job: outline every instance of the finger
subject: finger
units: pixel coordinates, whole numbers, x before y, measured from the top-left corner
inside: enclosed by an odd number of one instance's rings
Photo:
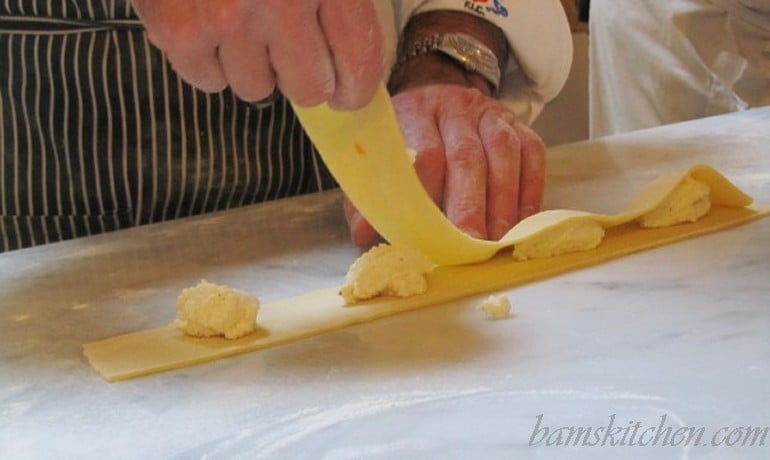
[[[514,125],[521,144],[521,164],[519,210],[519,220],[523,219],[538,212],[542,207],[545,185],[546,163],[546,148],[541,138],[533,131],[518,120]]]
[[[189,52],[172,50],[167,52],[166,56],[175,72],[185,81],[189,84],[205,92],[213,93],[223,91],[227,86],[227,80],[219,62],[216,47],[211,47],[206,49],[193,52]]]
[[[199,13],[195,7],[191,8],[187,2],[180,0],[170,0],[166,2],[154,2],[135,0],[132,5],[143,21],[149,39],[156,47],[165,52],[166,57],[179,76],[190,84],[204,91],[211,92],[220,91],[226,87],[227,83],[218,61],[216,40],[209,33],[204,33],[199,18]]]
[[[359,212],[348,198],[345,196],[343,200],[343,208],[346,220],[349,228],[351,240],[355,245],[361,248],[367,248],[373,246],[380,239],[378,234],[365,218]]]
[[[260,13],[254,6],[246,8],[234,0],[221,0],[217,2],[203,2],[199,4],[201,22],[207,23],[211,31],[219,40],[218,55],[221,68],[228,84],[236,95],[243,100],[251,102],[261,100],[272,94],[275,84],[275,76],[270,65],[266,41],[256,31],[262,29]]]
[[[414,97],[415,93],[406,92],[396,95],[393,99],[394,105],[405,140],[407,146],[416,152],[415,168],[423,186],[428,194],[437,206],[442,207],[445,180],[446,160],[444,144],[434,116],[421,102]]]
[[[264,99],[272,94],[276,84],[275,75],[270,64],[266,46],[255,39],[247,39],[244,43],[244,37],[228,36],[220,47],[219,58],[223,72],[233,92],[241,99],[250,102]]]
[[[335,74],[331,56],[324,36],[316,16],[316,9],[301,7],[277,12],[268,23],[265,33],[267,33],[268,51],[278,84],[285,96],[301,106],[313,106],[329,100],[334,93],[335,81]]]
[[[520,169],[521,163],[521,146],[517,133],[511,123],[516,121],[510,113],[501,108],[495,108],[485,111],[480,120],[479,131],[486,155],[487,167],[487,224],[488,238],[498,240],[516,223],[518,218]]]
[[[197,13],[195,8],[191,8],[182,0],[169,0],[162,2],[155,0],[131,0],[131,7],[140,19],[147,33],[149,39],[154,45],[163,50],[175,44],[180,36],[193,36],[193,26],[197,26]]]
[[[420,149],[416,151],[415,168],[417,174],[425,190],[431,199],[440,209],[443,207],[446,166],[446,159],[443,146],[438,144],[432,147]]]
[[[335,83],[334,92],[330,100],[330,106],[341,109],[359,109],[371,100],[377,87],[384,77],[384,54],[383,35],[375,7],[371,0],[326,0],[321,2],[319,14],[320,23],[332,56],[335,72]]]
[[[482,144],[476,131],[477,123],[469,123],[467,118],[460,116],[452,116],[441,122],[440,128],[446,148],[446,180],[444,192],[444,207],[447,217],[459,228],[473,237],[486,239],[487,235],[486,222],[486,189],[487,167]]]

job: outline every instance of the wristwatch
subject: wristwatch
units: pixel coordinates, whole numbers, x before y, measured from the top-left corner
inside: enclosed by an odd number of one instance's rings
[[[399,64],[413,57],[438,52],[442,53],[459,63],[468,71],[477,73],[484,77],[492,86],[494,93],[498,92],[501,81],[501,72],[498,59],[492,50],[480,41],[470,35],[459,33],[446,33],[427,37],[410,44],[401,50],[398,60]]]

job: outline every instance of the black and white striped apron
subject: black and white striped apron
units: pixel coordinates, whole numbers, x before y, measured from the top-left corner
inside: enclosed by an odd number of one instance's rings
[[[0,234],[0,250],[4,251],[234,207],[334,187],[333,182],[283,97],[267,108],[257,109],[237,99],[229,90],[216,94],[200,93],[181,81],[168,65],[162,53],[153,48],[126,0],[0,0]]]

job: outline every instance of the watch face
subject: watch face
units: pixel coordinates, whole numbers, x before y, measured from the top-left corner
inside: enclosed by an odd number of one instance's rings
[[[441,47],[444,52],[453,56],[462,62],[468,69],[479,73],[492,83],[495,88],[499,85],[500,77],[500,72],[498,60],[494,53],[482,43],[475,39],[469,36],[461,34],[448,34],[443,37],[444,39]]]
[[[477,41],[469,37],[462,35],[448,35],[446,38],[449,45],[453,47],[460,54],[478,63],[485,65],[492,65],[497,66],[497,60],[493,53],[490,50],[481,48],[482,45]]]

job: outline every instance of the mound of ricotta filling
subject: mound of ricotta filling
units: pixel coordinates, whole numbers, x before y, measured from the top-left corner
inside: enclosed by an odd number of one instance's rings
[[[247,335],[255,331],[257,314],[259,309],[259,303],[256,297],[247,293],[236,290],[224,285],[219,285],[203,280],[195,286],[183,289],[177,300],[177,317],[174,325],[187,335],[197,337],[213,337],[220,336],[229,339],[236,339]]]
[[[428,258],[418,251],[405,247],[399,247],[386,244],[380,244],[361,255],[351,266],[346,276],[346,282],[339,293],[348,305],[379,296],[409,297],[427,292],[428,286],[426,275],[433,270],[434,265]]]
[[[641,226],[650,228],[663,227],[689,222],[694,222],[707,214],[711,206],[709,186],[688,176],[678,184],[665,200],[655,209],[641,216],[638,220]]]
[[[572,219],[561,223],[547,230],[540,232],[525,240],[514,244],[513,257],[517,260],[524,260],[536,258],[546,258],[568,253],[593,249],[601,243],[605,234],[604,228],[598,223],[590,219]]]

